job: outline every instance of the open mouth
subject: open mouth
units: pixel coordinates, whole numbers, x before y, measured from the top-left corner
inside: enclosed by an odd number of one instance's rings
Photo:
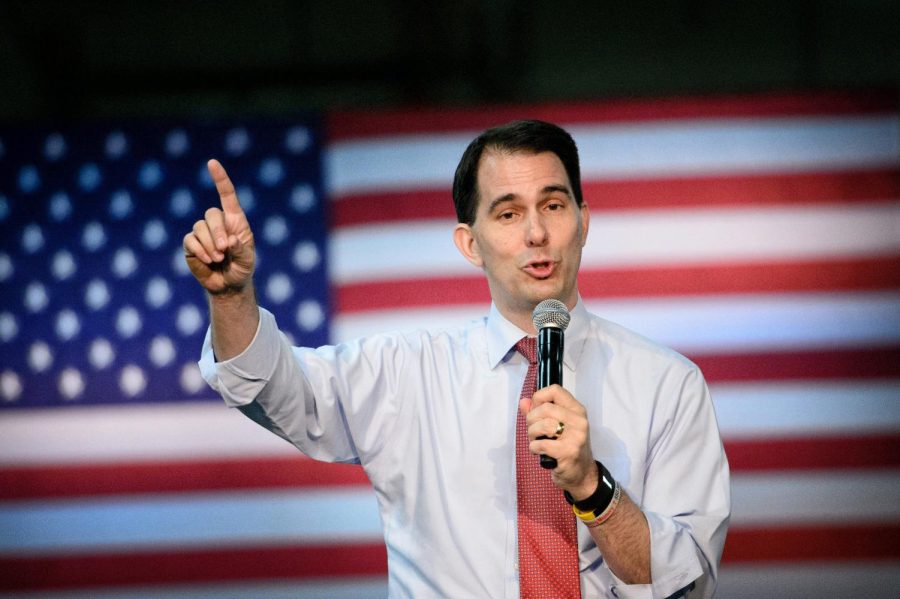
[[[537,261],[528,263],[524,269],[527,273],[536,278],[541,279],[545,279],[551,276],[555,268],[555,263],[551,261]]]

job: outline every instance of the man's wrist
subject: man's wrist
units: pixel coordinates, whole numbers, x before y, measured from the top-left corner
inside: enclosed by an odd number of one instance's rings
[[[228,360],[240,354],[250,345],[258,329],[260,318],[259,307],[256,299],[255,290],[251,282],[246,286],[235,292],[228,295],[220,295],[207,294],[209,303],[212,344],[216,362]]]
[[[601,465],[596,461],[592,461],[587,470],[587,473],[579,485],[575,487],[568,489],[568,497],[571,497],[573,501],[578,502],[586,499],[594,494],[600,479]]]
[[[207,294],[211,302],[214,301],[231,301],[236,299],[252,297],[255,302],[255,289],[252,279],[244,285],[239,287],[226,287],[218,291],[213,291],[207,290]]]
[[[573,506],[575,513],[583,520],[591,519],[592,514],[599,515],[607,509],[614,500],[618,485],[609,472],[599,461],[595,461],[597,474],[597,482],[593,491],[590,495],[579,500],[567,491],[563,492],[568,503]]]

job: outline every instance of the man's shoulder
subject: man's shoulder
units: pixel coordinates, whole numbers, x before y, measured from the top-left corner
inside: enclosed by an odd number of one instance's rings
[[[375,333],[355,340],[350,343],[358,343],[364,345],[402,345],[410,347],[424,347],[441,345],[448,346],[464,346],[484,339],[486,327],[486,317],[465,321],[461,321],[442,326],[426,327],[404,330],[398,330]]]
[[[665,362],[688,369],[697,369],[696,365],[689,359],[674,349],[616,322],[611,321],[595,314],[588,312],[590,325],[588,339],[607,345],[614,352],[638,358]]]

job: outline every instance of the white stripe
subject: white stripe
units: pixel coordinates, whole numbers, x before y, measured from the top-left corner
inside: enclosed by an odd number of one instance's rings
[[[679,175],[824,169],[896,164],[900,159],[900,118],[892,115],[832,117],[794,117],[684,120],[627,125],[571,127],[571,132],[579,147],[583,179],[600,178],[639,177],[649,175]]]
[[[900,252],[900,200],[860,204],[801,206],[775,206],[755,208],[714,208],[593,213],[587,243],[583,253],[582,268],[602,268],[688,264],[694,265],[753,262],[763,260],[781,261],[814,258],[876,256]],[[338,228],[329,240],[329,277],[338,284],[399,279],[478,275],[480,271],[461,256],[452,241],[453,222],[448,219]]]
[[[866,597],[871,598],[895,596],[900,583],[900,565],[895,561],[872,562],[862,561],[849,561],[845,563],[787,563],[783,564],[759,563],[748,565],[726,563],[720,568],[717,596],[730,599],[758,599],[763,597],[767,599],[832,598]],[[848,553],[847,560],[853,560],[855,556]]]
[[[328,240],[328,278],[335,285],[355,282],[376,281],[383,279],[395,279],[476,274],[480,271],[465,260],[455,246],[452,238],[453,222],[441,220],[382,225],[338,228],[331,233]]]
[[[586,307],[592,312],[684,353],[703,353],[878,346],[897,343],[900,339],[900,292],[834,293],[770,294],[657,298],[640,298],[621,300],[586,300]],[[487,305],[467,305],[442,308],[387,310],[339,314],[333,320],[332,339],[340,341],[388,331],[404,331],[448,327],[484,317],[489,309]]]
[[[822,435],[841,433],[863,435],[867,433],[900,431],[900,381],[878,381],[852,382],[836,381],[832,382],[740,383],[718,384],[710,386],[721,434],[727,440],[756,438]]]
[[[79,409],[8,411],[0,421],[0,466],[76,465],[83,463],[120,463],[128,461],[187,460],[202,458],[235,459],[274,456],[300,457],[298,450],[219,402],[151,406],[95,407]],[[895,431],[900,427],[900,384],[895,381],[796,382],[715,384],[711,389],[721,432],[726,439],[802,436],[843,433],[854,434]]]
[[[355,313],[339,313],[332,319],[331,335],[332,342],[337,343],[381,333],[397,331],[433,330],[437,328],[448,328],[483,318],[489,310],[489,305],[460,305],[444,307],[409,308],[391,310],[377,310]]]
[[[375,497],[370,489],[342,490],[190,494],[103,499],[3,503],[0,507],[0,555],[147,549],[170,546],[189,547],[258,544],[341,542],[369,542],[382,538]],[[732,476],[732,526],[759,526],[830,523],[839,515],[841,523],[892,521],[900,520],[900,473],[892,471],[864,472],[833,472],[821,473],[792,473],[736,474]]]
[[[0,418],[0,465],[68,464],[141,461],[146,460],[173,460],[247,458],[263,455],[300,455],[293,446],[218,401],[173,403],[162,405],[128,405],[72,407],[60,409],[8,410]]]
[[[26,502],[9,502],[0,504],[0,554],[25,554],[167,547],[237,546],[263,543],[269,545],[381,541],[382,534],[376,501],[372,489],[364,488],[350,489],[228,492],[224,493],[185,493],[177,495],[157,495]]]
[[[297,578],[282,582],[253,582],[233,581],[215,584],[193,583],[185,585],[154,585],[145,587],[137,585],[121,588],[58,591],[50,590],[22,593],[0,593],[0,599],[255,599],[259,598],[272,599],[384,599],[388,593],[386,576],[375,576],[363,577],[353,576],[322,579]],[[347,560],[353,560],[348,547]]]
[[[684,263],[697,264],[816,258],[870,256],[900,251],[900,201],[862,204],[801,206],[773,206],[762,208],[726,208],[687,210],[617,212],[595,215],[583,257],[584,267],[649,266]]]
[[[768,563],[740,564],[726,563],[720,567],[717,596],[733,599],[795,599],[799,597],[883,597],[887,589],[896,589],[900,583],[900,566],[893,562],[854,562],[829,563],[778,564]],[[278,583],[261,582],[257,583],[231,582],[226,584],[156,585],[149,587],[131,587],[124,589],[93,589],[86,591],[58,591],[44,590],[32,593],[0,593],[0,599],[243,599],[263,597],[270,599],[383,599],[388,594],[386,577],[359,578],[351,579],[333,579],[329,582],[300,580]]]
[[[754,526],[816,524],[843,524],[880,521],[900,521],[900,472],[891,470],[867,472],[847,471],[748,474],[744,473],[732,474],[732,526]]]
[[[769,294],[636,299],[621,301],[587,301],[586,306],[591,311],[684,353],[705,353],[807,349],[831,349],[896,344],[900,339],[900,292],[872,292],[868,293],[825,293]]]
[[[864,116],[708,119],[690,119],[629,124],[597,125],[561,125],[570,130],[578,145],[584,181],[590,179],[724,173],[749,173],[772,171],[888,166],[900,162],[900,119],[892,114]],[[466,146],[479,132],[402,135],[336,142],[325,151],[326,185],[333,197],[364,191],[434,188],[449,188],[457,164]]]
[[[397,190],[450,186],[457,163],[469,142],[477,136],[477,132],[455,134],[401,135],[357,141],[349,140],[334,143],[325,149],[323,157],[325,184],[329,194],[333,197],[360,191]]]

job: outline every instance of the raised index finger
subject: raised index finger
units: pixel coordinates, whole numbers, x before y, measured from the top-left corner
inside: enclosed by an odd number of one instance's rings
[[[224,168],[219,161],[215,159],[210,159],[207,164],[208,170],[214,182],[219,195],[223,211],[227,214],[244,214],[242,210],[233,185]]]

